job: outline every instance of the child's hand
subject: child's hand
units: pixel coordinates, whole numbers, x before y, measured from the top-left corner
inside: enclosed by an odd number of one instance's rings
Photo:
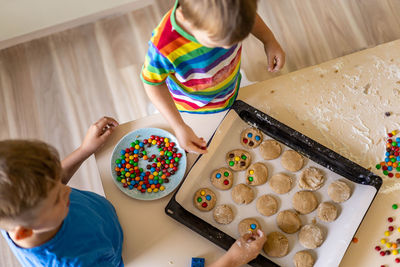
[[[233,263],[232,261],[233,266],[240,266],[247,263],[257,257],[265,242],[266,242],[266,238],[265,234],[261,230],[257,230],[257,233],[248,233],[244,235],[236,241],[228,251],[227,254],[232,257]]]
[[[268,59],[268,71],[271,72],[276,72],[278,71],[284,66],[285,62],[285,53],[282,49],[278,42],[274,39],[264,44],[264,49]]]
[[[119,125],[115,119],[108,117],[103,117],[96,122],[91,125],[88,130],[80,148],[81,150],[90,155],[97,151],[104,144],[115,128],[115,127]]]
[[[180,146],[185,150],[189,152],[193,152],[201,154],[203,154],[207,152],[205,140],[203,138],[199,138],[194,132],[188,125],[185,124],[174,130]]]

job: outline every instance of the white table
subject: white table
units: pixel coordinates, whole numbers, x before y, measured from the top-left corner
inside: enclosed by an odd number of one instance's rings
[[[378,162],[382,161],[385,148],[385,136],[387,132],[400,128],[400,40],[317,65],[240,89],[239,98],[302,133],[361,165],[366,168],[371,168]],[[160,114],[152,116],[120,125],[105,146],[96,153],[96,160],[106,197],[115,207],[124,231],[124,243],[123,256],[126,266],[190,266],[191,257],[204,257],[209,264],[224,253],[222,249],[167,216],[164,211],[171,195],[160,200],[147,202],[132,199],[120,192],[112,180],[110,169],[110,158],[113,148],[121,137],[130,131],[145,127],[156,127],[172,131]],[[386,218],[400,213],[400,209],[395,213],[390,206],[396,202],[400,204],[399,192],[400,184],[396,179],[384,177],[384,184],[363,221],[356,235],[360,242],[351,245],[341,263],[342,267],[365,266],[379,266],[383,264],[394,264],[394,256],[381,257],[374,250],[388,225]],[[208,140],[223,117],[223,114],[203,115],[183,114],[184,119],[198,135]],[[193,163],[196,156],[189,154],[188,159],[189,166]],[[394,225],[399,228],[400,216],[395,219]],[[400,233],[396,233],[389,237],[395,240],[396,234],[400,239]],[[389,118],[383,114],[388,111],[392,113]],[[373,168],[374,172],[382,177],[382,173]]]

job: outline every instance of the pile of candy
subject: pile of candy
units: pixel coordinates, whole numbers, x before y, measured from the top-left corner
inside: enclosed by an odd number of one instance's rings
[[[122,183],[123,187],[131,190],[135,188],[142,193],[149,192],[147,193],[157,192],[165,190],[165,186],[163,184],[168,183],[171,176],[177,172],[182,154],[177,152],[178,150],[175,146],[175,142],[170,142],[168,138],[151,135],[150,138],[142,140],[136,140],[129,145],[131,146],[122,150],[120,158],[115,160],[115,172],[117,181]],[[157,146],[158,150],[158,155],[155,154],[149,155],[145,149],[153,146]],[[148,164],[146,165],[145,170],[139,166],[140,159],[147,160]]]
[[[387,256],[392,255],[396,256],[400,254],[400,238],[398,238],[394,241],[392,240],[388,240],[388,236],[389,237],[394,234],[395,226],[391,224],[395,221],[393,217],[388,217],[387,220],[389,224],[388,228],[389,229],[383,233],[385,237],[380,240],[381,245],[376,245],[375,247],[375,251],[376,251],[382,256]],[[392,207],[393,211],[398,209],[398,204],[393,204]],[[400,258],[396,257],[394,261],[396,262],[394,263],[400,263]],[[398,227],[396,231],[400,232],[400,227]],[[386,265],[382,265],[380,266],[384,266]]]
[[[388,138],[386,142],[386,148],[385,159],[383,162],[379,163],[376,165],[376,169],[382,169],[384,175],[389,176],[387,177],[391,178],[395,176],[396,178],[400,178],[400,137],[395,138],[395,135],[398,133],[395,131],[390,132],[392,133],[388,133]],[[394,174],[395,170],[397,172]]]

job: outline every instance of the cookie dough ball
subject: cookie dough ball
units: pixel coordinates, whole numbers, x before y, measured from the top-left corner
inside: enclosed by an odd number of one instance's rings
[[[278,158],[281,154],[282,150],[281,146],[277,141],[273,140],[265,140],[260,146],[260,153],[263,159],[268,160],[270,160]]]
[[[261,229],[260,226],[259,222],[255,219],[251,218],[247,218],[243,220],[238,224],[238,229],[240,236],[242,236],[247,233],[250,232],[254,232],[258,230],[259,229]]]
[[[299,181],[299,186],[301,189],[314,191],[317,190],[322,187],[323,184],[325,180],[325,178],[321,170],[318,169],[314,167],[310,167],[308,168],[307,168],[301,173]]]
[[[241,137],[240,141],[243,146],[247,148],[255,148],[259,146],[263,139],[263,135],[261,131],[255,128],[248,128],[241,132]]]
[[[279,232],[271,232],[271,233],[267,235],[267,240],[263,248],[266,254],[270,257],[283,257],[287,255],[289,250],[289,242],[286,236],[283,234]]]
[[[210,179],[212,184],[218,189],[223,190],[227,190],[231,188],[233,184],[233,175],[232,171],[227,168],[223,167],[224,168],[220,168],[214,171],[213,172]]]
[[[300,192],[296,192],[292,199],[292,204],[295,210],[302,214],[306,214],[310,213],[317,208],[318,204],[318,201],[314,193],[309,191],[298,191]]]
[[[340,203],[345,201],[349,199],[351,195],[351,190],[349,186],[344,182],[339,180],[336,180],[329,185],[328,190],[328,194],[331,199],[335,202]]]
[[[226,161],[228,165],[232,170],[237,171],[241,171],[247,169],[251,162],[251,155],[247,151],[239,149],[234,149],[236,150],[229,151],[226,155]]]
[[[270,216],[276,213],[278,209],[278,202],[275,197],[274,197],[271,195],[264,195],[260,197],[259,197],[256,204],[257,211],[261,214],[265,216]]]
[[[295,211],[287,210],[285,210],[280,212],[277,216],[277,224],[280,229],[284,232],[290,234],[297,232],[300,228],[302,224],[300,219],[298,215]]]
[[[324,239],[323,234],[321,228],[316,225],[312,224],[309,224],[302,227],[299,233],[299,241],[302,246],[309,249],[313,249],[318,247],[323,243]]]
[[[303,166],[304,160],[302,156],[297,152],[293,150],[289,150],[284,152],[281,158],[281,164],[285,169],[289,171],[296,172],[300,170]]]
[[[211,190],[207,188],[202,188],[198,190],[197,190],[195,194],[194,195],[194,203],[195,207],[199,209],[201,211],[209,211],[213,209],[217,201],[215,193]]]
[[[331,222],[335,220],[336,220],[338,212],[337,208],[334,204],[327,202],[322,202],[318,207],[317,211],[318,217],[321,221],[327,222]]]
[[[254,200],[255,196],[253,189],[248,186],[244,184],[239,184],[235,186],[234,186],[231,192],[232,197],[233,201],[237,204],[248,204],[252,202]]]
[[[234,218],[234,215],[232,210],[230,206],[223,204],[224,205],[220,205],[216,206],[213,212],[213,216],[216,222],[220,224],[224,224],[224,225],[228,224],[232,222]]]
[[[315,262],[315,260],[311,254],[307,251],[303,250],[296,253],[293,259],[294,266],[297,267],[313,267]]]
[[[283,194],[287,193],[291,190],[293,181],[292,182],[292,178],[285,174],[281,173],[276,173],[278,174],[275,174],[270,178],[269,183],[270,188],[276,193],[279,194]]]
[[[246,172],[246,184],[255,186],[257,185],[261,185],[267,182],[268,176],[268,170],[266,166],[262,163],[261,162],[257,162],[249,166],[249,167]]]

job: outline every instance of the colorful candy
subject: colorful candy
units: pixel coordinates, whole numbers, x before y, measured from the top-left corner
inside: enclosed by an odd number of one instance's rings
[[[182,155],[175,146],[175,143],[169,141],[169,139],[163,137],[151,135],[150,138],[142,140],[136,140],[129,145],[131,146],[120,151],[120,158],[116,159],[114,169],[117,181],[122,183],[123,187],[132,190],[136,188],[139,191],[143,193],[156,193],[165,190],[165,186],[162,185],[169,182],[169,177],[177,172],[179,166],[179,162]],[[149,155],[145,149],[153,146],[157,146],[158,150],[158,156],[155,154]],[[139,166],[140,158],[149,162],[144,169]]]

